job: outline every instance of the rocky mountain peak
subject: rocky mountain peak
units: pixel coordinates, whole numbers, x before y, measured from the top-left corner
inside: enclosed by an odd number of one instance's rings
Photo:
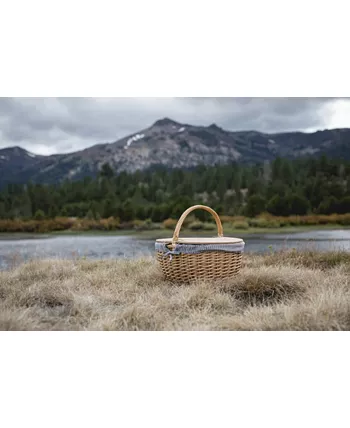
[[[42,156],[31,153],[19,147],[13,147],[0,150],[0,188],[4,183],[17,182],[25,183],[29,181],[47,183],[55,183],[65,179],[77,180],[87,176],[96,176],[104,163],[108,163],[117,173],[123,171],[132,172],[162,165],[168,168],[177,168],[186,169],[201,165],[227,164],[232,162],[249,163],[259,163],[270,161],[278,156],[292,159],[297,157],[326,155],[331,158],[350,159],[350,129],[334,130],[326,130],[313,133],[304,133],[300,132],[269,134],[252,131],[233,132],[223,129],[214,123],[209,126],[197,126],[179,123],[165,116],[151,126],[111,143],[95,145],[77,152],[50,156]]]
[[[214,123],[212,124],[211,124],[208,128],[212,130],[217,131],[224,132],[224,130],[216,124]]]
[[[167,126],[172,125],[177,126],[175,125],[180,125],[179,123],[169,118],[165,117],[165,118],[158,120],[152,125],[155,126]]]

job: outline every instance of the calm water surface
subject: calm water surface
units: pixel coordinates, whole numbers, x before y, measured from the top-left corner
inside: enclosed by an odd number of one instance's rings
[[[33,258],[66,258],[85,257],[91,259],[124,258],[130,258],[144,256],[150,256],[154,254],[154,240],[146,239],[133,236],[50,236],[46,238],[9,239],[0,239],[0,268],[4,269],[15,262],[24,261]],[[246,252],[257,252],[261,253],[273,250],[292,248],[301,249],[310,248],[322,251],[337,250],[343,250],[350,251],[350,230],[321,230],[296,233],[282,234],[241,235],[246,243]]]

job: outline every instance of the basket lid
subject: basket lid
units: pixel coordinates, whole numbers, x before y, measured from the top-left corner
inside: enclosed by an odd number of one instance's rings
[[[199,244],[197,245],[206,244],[235,244],[242,243],[243,239],[231,237],[191,237],[189,238],[180,238],[177,240],[177,244]],[[156,242],[168,244],[173,242],[173,238],[164,238],[160,239],[157,239]]]

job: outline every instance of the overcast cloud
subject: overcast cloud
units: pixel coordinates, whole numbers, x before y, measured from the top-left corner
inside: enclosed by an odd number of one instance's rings
[[[50,154],[76,151],[98,143],[111,142],[147,127],[160,118],[168,117],[177,121],[197,125],[208,125],[215,123],[227,130],[255,130],[265,132],[278,132],[299,130],[308,132],[320,129],[342,127],[350,127],[350,99],[319,98],[112,98],[0,98],[0,147],[19,146],[38,154]]]

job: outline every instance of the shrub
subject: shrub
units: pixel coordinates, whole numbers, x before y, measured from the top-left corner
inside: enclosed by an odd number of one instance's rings
[[[165,220],[164,220],[162,224],[165,229],[175,229],[176,223],[177,225],[177,220],[169,218]]]
[[[145,221],[139,220],[135,220],[131,223],[133,223],[133,228],[136,230],[141,230],[139,231],[146,230],[151,230],[158,229],[161,227],[154,223],[153,223],[151,219],[146,219]]]
[[[249,224],[251,227],[264,228],[268,228],[269,226],[269,221],[265,218],[254,218],[249,220]]]
[[[128,230],[133,229],[133,222],[131,221],[127,222],[124,222],[120,223],[119,228],[119,229],[124,230]]]
[[[137,230],[145,230],[147,228],[146,223],[145,221],[136,219],[132,222],[133,226],[134,229]]]
[[[280,222],[277,220],[273,220],[269,222],[268,223],[267,227],[270,228],[278,228],[282,227]]]
[[[107,219],[96,220],[82,219],[78,219],[74,221],[71,227],[72,230],[76,231],[99,230],[106,231],[120,229],[120,222],[118,218],[111,217]]]
[[[58,231],[62,230],[66,230],[71,229],[74,223],[74,220],[69,218],[60,217],[56,217],[55,219],[50,220],[47,224],[47,228],[50,228],[48,229]]]
[[[44,219],[45,217],[45,215],[43,211],[41,210],[37,210],[34,216],[34,219],[39,221]]]
[[[204,222],[206,223],[203,223],[203,230],[209,231],[216,230],[216,224],[208,222]]]
[[[289,212],[289,201],[287,197],[285,196],[282,197],[278,195],[274,195],[268,202],[266,206],[267,211],[271,214],[273,215],[277,215],[279,214],[283,215],[288,216]]]
[[[190,224],[196,221],[201,221],[197,219],[194,214],[191,214],[187,216],[184,221],[183,224],[183,225],[186,229],[189,225]]]
[[[188,226],[189,229],[192,230],[203,230],[204,228],[204,223],[199,221],[195,221],[191,223]]]
[[[25,223],[18,220],[0,220],[0,232],[22,232],[23,230],[23,225]]]
[[[340,219],[339,218],[339,223],[342,225],[350,225],[350,214],[346,214],[342,215]]]
[[[41,222],[39,222],[34,220],[30,220],[25,222],[20,222],[19,226],[22,231],[28,233],[36,232],[40,232],[40,230]]]
[[[221,218],[220,219],[222,223],[232,223],[235,219],[236,218],[232,216],[228,216],[224,215],[219,217]]]
[[[247,217],[239,215],[235,216],[232,217],[232,222],[241,222],[241,221],[245,222],[247,221]]]
[[[283,221],[281,218],[281,224],[285,225],[298,226],[301,224],[301,220],[300,216],[290,216],[288,217],[283,219]]]
[[[109,217],[108,219],[104,219],[100,220],[100,224],[102,224],[106,231],[107,230],[114,230],[119,229],[120,225],[119,219],[115,219],[114,217]]]
[[[87,212],[86,217],[88,220],[93,220],[95,218],[93,213],[91,209]]]
[[[247,221],[236,221],[232,223],[232,225],[234,229],[238,229],[245,230],[249,228],[249,225]]]
[[[257,217],[259,218],[250,219],[249,221],[249,225],[253,227],[262,228],[277,228],[281,227],[281,223],[278,218],[269,217],[271,218],[265,217]]]

